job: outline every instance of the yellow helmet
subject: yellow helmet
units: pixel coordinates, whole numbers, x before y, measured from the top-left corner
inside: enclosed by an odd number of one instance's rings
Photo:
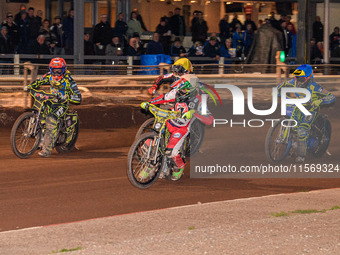
[[[193,72],[193,69],[192,64],[189,59],[185,58],[180,58],[173,64],[172,69],[174,73],[183,74],[191,72]]]

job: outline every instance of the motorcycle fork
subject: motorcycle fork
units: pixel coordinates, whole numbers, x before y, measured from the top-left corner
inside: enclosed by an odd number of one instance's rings
[[[153,139],[151,146],[149,147],[148,156],[153,164],[156,164],[157,162],[158,150],[160,142],[161,137],[160,139],[159,135],[157,138]]]

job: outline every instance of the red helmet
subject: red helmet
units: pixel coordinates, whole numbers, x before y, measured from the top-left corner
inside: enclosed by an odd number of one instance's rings
[[[66,72],[66,63],[64,59],[62,58],[56,57],[58,58],[54,58],[50,61],[49,68],[52,78],[55,81],[61,81],[64,76]]]

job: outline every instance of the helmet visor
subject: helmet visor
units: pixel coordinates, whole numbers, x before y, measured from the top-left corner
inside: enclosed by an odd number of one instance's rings
[[[172,67],[172,71],[177,74],[182,74],[186,73],[186,71],[184,67],[180,65],[173,65]]]
[[[65,71],[61,68],[53,68],[52,70],[52,74],[56,76],[61,76],[63,73]]]

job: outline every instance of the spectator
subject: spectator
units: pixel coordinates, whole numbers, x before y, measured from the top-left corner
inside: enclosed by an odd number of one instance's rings
[[[17,25],[21,19],[21,14],[22,12],[26,12],[26,7],[23,3],[21,6],[20,4],[20,9],[18,13],[15,15],[14,21]]]
[[[69,55],[73,55],[74,41],[74,10],[70,8],[69,15],[64,19],[63,24],[63,29],[65,37],[65,44],[64,48],[65,50],[65,54]]]
[[[105,53],[106,56],[121,56],[123,55],[124,47],[119,42],[119,38],[118,36],[114,36],[112,39],[111,43],[107,45]],[[106,64],[112,64],[111,60],[106,60]]]
[[[324,50],[323,43],[323,42],[317,42],[317,46],[321,53],[323,59]]]
[[[260,28],[264,23],[265,22],[261,19],[259,20],[258,21],[258,28]]]
[[[213,36],[210,39],[208,44],[204,46],[203,51],[204,55],[211,58],[215,60],[218,60],[220,56],[219,57],[220,53],[219,45],[217,43],[217,38]]]
[[[224,64],[232,64],[232,62],[231,58],[233,58],[234,57],[232,51],[231,53],[232,44],[232,40],[231,38],[227,38],[224,43],[220,48],[220,57],[225,57]],[[226,69],[225,72],[230,72],[230,68],[228,67],[224,68]]]
[[[295,36],[296,33],[296,30],[294,25],[291,21],[291,16],[287,15],[288,16],[285,16],[287,24],[287,29],[291,24],[292,28],[291,30]]]
[[[84,55],[87,56],[91,56],[95,55],[95,45],[90,39],[90,34],[87,32],[85,32],[84,35]],[[95,60],[91,59],[84,59],[84,64],[94,64]]]
[[[143,19],[141,15],[140,15],[138,10],[136,7],[133,11],[135,12],[137,16],[136,19],[140,22],[141,26],[141,27],[144,31],[148,31],[143,21]]]
[[[129,45],[127,49],[127,55],[130,56],[140,56],[141,54],[141,52],[138,47],[137,43],[137,39],[135,38],[130,38],[129,43]]]
[[[157,26],[156,31],[160,36],[160,42],[162,43],[164,51],[164,53],[168,55],[170,54],[171,40],[171,31],[166,23],[166,17],[162,17],[160,21],[160,24]]]
[[[8,33],[8,30],[6,26],[2,26],[1,28],[0,35],[0,53],[3,54],[7,54],[11,53],[10,50],[10,41]]]
[[[203,45],[207,38],[207,34],[208,28],[206,21],[203,18],[203,13],[199,11],[197,15],[197,18],[195,22],[192,27],[192,40],[193,42],[200,41]]]
[[[24,11],[22,11],[21,14],[21,19],[20,19],[18,24],[19,32],[19,42],[17,50],[18,55],[19,54],[26,54],[28,50],[29,34],[29,28],[27,18],[27,13]]]
[[[236,29],[233,35],[233,48],[237,49],[236,50],[236,57],[241,57],[243,52],[243,43],[244,41],[243,36],[241,30],[241,26],[239,25],[235,27],[237,28]]]
[[[283,22],[286,22],[286,15],[281,14],[280,16],[280,20],[278,20],[278,24],[280,25],[280,30],[282,28],[281,25]]]
[[[51,53],[50,50],[50,49],[45,42],[45,36],[41,34],[37,38],[32,44],[30,48],[30,54],[48,55]]]
[[[95,45],[90,39],[90,34],[87,32],[85,32],[84,35],[84,55],[95,55]],[[92,60],[90,60],[90,63],[92,63]]]
[[[231,32],[235,32],[237,26],[242,26],[241,22],[240,21],[239,19],[238,21],[238,16],[235,12],[234,15],[234,16],[231,23],[230,22]]]
[[[248,56],[248,54],[252,45],[254,38],[254,31],[253,31],[251,23],[247,23],[245,31],[243,32],[244,48],[244,56]]]
[[[40,25],[41,27],[43,22],[42,16],[43,18],[43,14],[42,10],[37,10],[37,13],[36,18],[38,22]]]
[[[143,54],[145,53],[145,49],[144,45],[145,46],[141,39],[140,38],[139,34],[138,33],[134,33],[132,36],[132,37],[137,39],[137,46],[139,53],[140,51],[142,55]]]
[[[170,55],[173,56],[186,57],[188,54],[185,49],[181,44],[181,42],[179,38],[175,38],[175,40],[172,46],[171,45],[171,50]]]
[[[174,14],[169,21],[169,26],[171,31],[174,36],[179,37],[182,42],[186,33],[185,21],[183,16],[180,16],[180,13],[181,9],[177,7],[174,11]]]
[[[313,37],[315,38],[316,42],[317,43],[321,41],[323,41],[323,36],[324,30],[323,25],[320,20],[320,17],[318,16],[316,16],[316,19],[314,23],[313,24]]]
[[[316,40],[313,38],[311,39],[310,50],[310,62],[313,64],[321,64],[322,54],[320,50],[316,44]]]
[[[172,11],[169,11],[167,17],[167,24],[171,18],[174,14]]]
[[[40,28],[39,33],[39,34],[43,34],[45,37],[45,43],[50,47],[52,52],[54,52],[54,48],[56,44],[56,38],[55,36],[49,28],[50,28],[50,24],[48,19],[45,19],[43,22],[43,26]]]
[[[229,17],[228,15],[225,15],[223,19],[221,19],[219,23],[220,35],[221,41],[223,42],[228,38],[230,38],[230,25],[228,21]]]
[[[141,24],[137,19],[137,13],[133,11],[132,13],[131,11],[130,19],[128,23],[128,28],[127,32],[128,36],[132,36],[134,33],[138,33],[139,37],[142,33],[142,29]]]
[[[200,57],[204,56],[203,50],[203,46],[201,42],[200,41],[196,41],[191,48],[190,48],[188,52],[188,56],[193,57]]]
[[[39,33],[40,25],[38,21],[34,15],[34,9],[33,7],[29,7],[28,12],[27,18],[28,22],[29,30],[29,44],[30,44],[36,41],[37,37]]]
[[[193,13],[193,17],[191,21],[191,31],[193,31],[194,24],[195,24],[198,18],[198,15],[199,11],[197,10],[196,9]]]
[[[334,56],[334,51],[338,49],[338,47],[340,44],[340,40],[339,27],[335,27],[334,30],[334,31],[330,36],[329,41],[330,39],[330,44],[331,56],[334,57],[335,55]]]
[[[18,27],[14,22],[13,14],[11,13],[7,13],[7,19],[0,25],[7,28],[9,40],[10,53],[15,53],[16,48],[19,42],[19,34]]]
[[[98,53],[97,55],[104,55],[105,53],[105,49],[106,45],[110,43],[112,39],[113,35],[112,32],[113,32],[111,27],[107,20],[107,16],[106,14],[102,14],[100,23],[97,24],[94,29],[93,37],[93,41],[97,47]]]
[[[64,46],[65,38],[64,33],[61,22],[61,18],[60,16],[56,16],[55,18],[55,22],[50,28],[50,30],[55,37],[55,42],[56,44],[54,48],[54,54],[57,55],[64,55],[65,53]]]
[[[157,54],[164,54],[164,51],[163,46],[159,40],[159,35],[158,33],[154,33],[153,36],[153,40],[148,43],[146,50],[146,54],[152,55]]]
[[[296,34],[294,32],[294,28],[292,24],[287,24],[288,36],[289,53],[288,55],[291,56],[292,47],[293,43],[294,36],[296,36]]]
[[[124,15],[123,13],[119,13],[119,17],[115,24],[114,33],[114,34],[118,36],[120,40],[120,43],[126,45],[126,43],[125,36],[128,29],[128,25],[127,24],[124,20]]]
[[[290,39],[291,39],[289,35],[289,32],[287,28],[287,24],[288,23],[285,22],[281,23],[281,30],[283,34],[283,45],[286,57],[288,56],[290,48],[291,48],[291,43],[292,43]]]
[[[269,21],[272,26],[273,27],[278,30],[281,30],[280,24],[278,20],[275,19],[275,14],[276,13],[272,12],[271,11]]]
[[[247,29],[247,25],[249,24],[251,25],[251,29],[254,33],[257,29],[257,27],[255,23],[253,23],[255,22],[251,20],[251,14],[246,14],[246,19],[244,24],[244,28],[245,30]]]

